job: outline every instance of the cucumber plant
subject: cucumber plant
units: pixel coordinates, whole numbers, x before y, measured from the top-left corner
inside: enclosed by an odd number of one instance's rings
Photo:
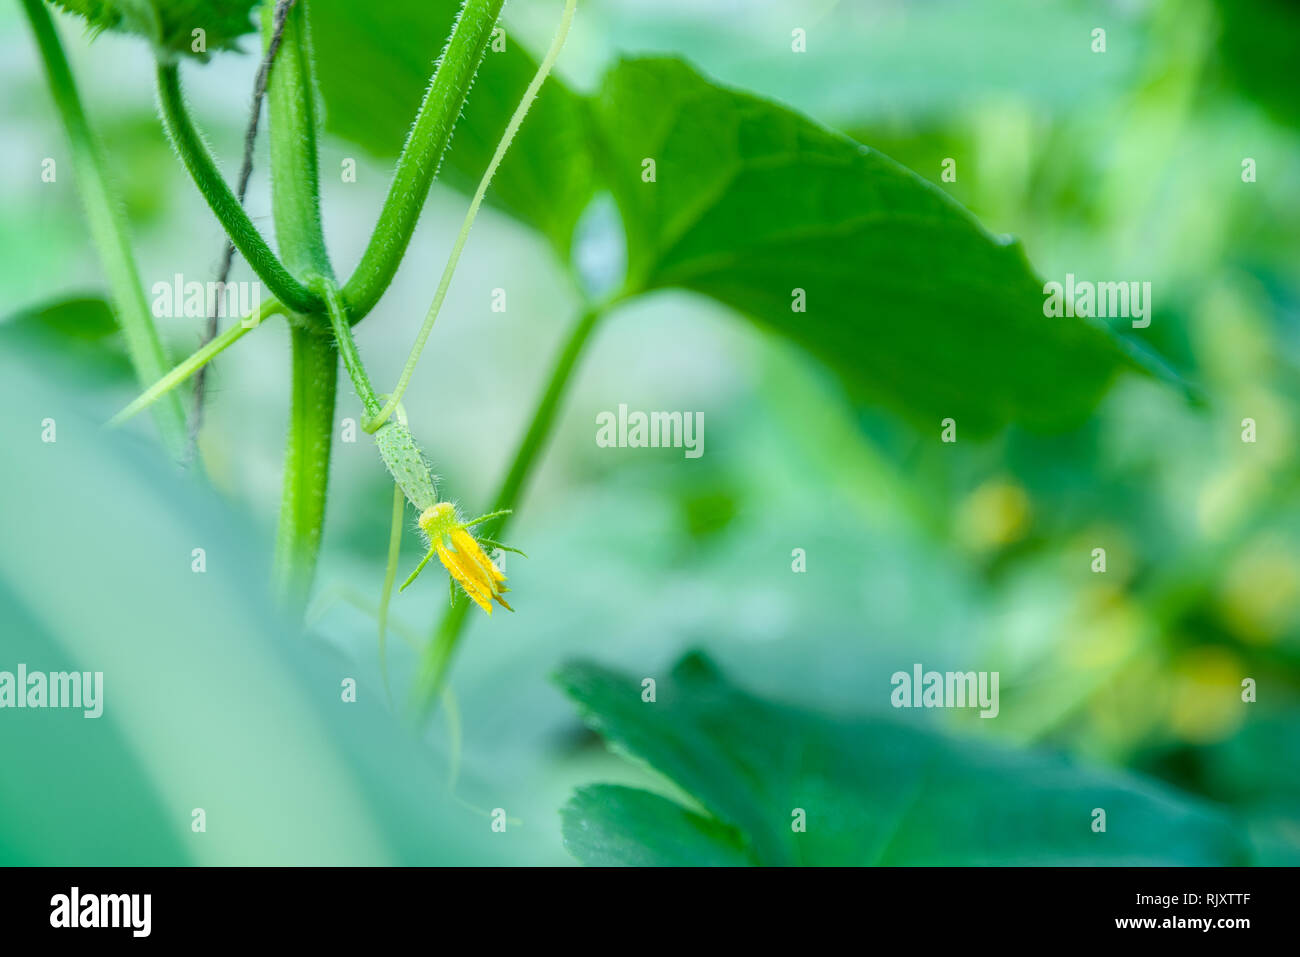
[[[153,48],[160,118],[179,157],[227,235],[272,296],[168,371],[104,166],[44,0],[23,0],[73,149],[92,233],[109,275],[116,310],[143,392],[111,421],[119,423],[149,408],[169,449],[179,455],[186,433],[176,389],[273,315],[285,318],[291,331],[291,405],[275,556],[276,589],[287,606],[300,616],[311,590],[320,549],[340,363],[362,404],[361,422],[396,483],[388,567],[380,610],[380,656],[405,504],[413,505],[430,549],[412,577],[435,555],[448,570],[453,599],[429,642],[414,693],[422,709],[436,699],[472,605],[506,607],[504,578],[479,545],[497,546],[548,439],[570,379],[594,330],[620,303],[661,289],[678,288],[712,298],[830,367],[854,399],[884,404],[925,428],[960,421],[964,434],[986,434],[1011,422],[1050,430],[1081,421],[1118,371],[1145,368],[1141,350],[1088,318],[1044,319],[1041,286],[1018,243],[989,233],[942,190],[882,155],[775,103],[718,85],[675,58],[623,59],[587,94],[550,76],[575,14],[575,0],[563,0],[552,45],[538,62],[515,44],[487,61],[505,0],[396,0],[363,6],[340,0],[283,0],[261,3],[273,216],[278,249],[272,249],[216,166],[183,96],[182,64],[232,46],[251,29],[256,0],[62,0],[59,5],[86,18],[92,28],[140,33]],[[441,496],[402,405],[475,219],[485,200],[542,234],[584,298],[509,467],[485,514],[469,521]],[[399,268],[434,179],[444,167],[450,183],[471,193],[469,207],[399,380],[387,393],[374,389],[352,331],[377,305]],[[318,152],[323,99],[329,131],[396,160],[391,182],[365,250],[347,280],[337,275],[323,236]],[[595,198],[609,195],[621,218],[627,270],[613,289],[593,294],[575,265],[575,230]],[[431,51],[418,45],[433,23],[447,27],[446,42],[430,74]],[[387,106],[419,101],[413,121]]]

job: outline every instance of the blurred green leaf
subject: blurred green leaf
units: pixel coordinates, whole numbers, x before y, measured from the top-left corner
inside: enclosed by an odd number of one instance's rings
[[[1295,84],[1297,40],[1300,35],[1300,10],[1292,0],[1217,0],[1216,5],[1220,20],[1219,56],[1226,73],[1245,94],[1260,104],[1278,121],[1293,127],[1300,126],[1300,103]]]
[[[687,810],[670,800],[640,789],[610,785],[597,785],[580,789],[561,813],[567,847],[584,863],[594,866],[746,866],[756,862],[746,852],[738,833],[710,818]]]
[[[1249,825],[1256,863],[1261,866],[1300,866],[1300,733],[1300,713],[1293,707],[1253,718],[1238,733],[1199,751],[1200,777],[1198,783],[1207,793],[1236,807]]]
[[[1236,734],[1226,740],[1206,747],[1203,754],[1205,783],[1215,795],[1237,803],[1285,807],[1300,817],[1300,722],[1300,711],[1293,708],[1256,718],[1248,723]]]
[[[21,312],[0,325],[0,330],[13,334],[19,333],[85,342],[99,343],[102,339],[116,333],[118,328],[109,305],[102,297],[82,296],[59,300]]]
[[[589,724],[617,748],[643,760],[688,792],[722,825],[738,829],[753,860],[764,865],[1223,865],[1244,863],[1247,851],[1239,828],[1215,811],[1137,777],[1082,769],[1061,756],[1001,750],[881,719],[836,719],[755,698],[731,685],[705,656],[692,653],[658,684],[656,703],[642,702],[640,682],[592,664],[574,663],[560,670],[559,683],[579,704]],[[583,792],[564,813],[565,844],[585,863],[672,861],[679,864],[691,852],[699,864],[737,857],[724,827],[709,829],[689,816],[672,824],[667,846],[659,846],[657,829],[670,815],[658,801],[635,802],[608,790]],[[1093,808],[1106,810],[1107,832],[1091,831]],[[793,810],[806,811],[807,831],[792,831]]]
[[[207,61],[210,51],[237,48],[234,40],[255,30],[251,17],[253,8],[262,0],[54,0],[55,5],[84,18],[93,33],[105,30],[135,34],[147,38],[160,50],[170,54],[181,54]],[[196,50],[195,30],[203,30],[203,49]]]
[[[483,863],[509,854],[488,827],[449,794],[443,769],[383,705],[383,689],[359,665],[300,633],[279,611],[268,589],[269,542],[248,520],[130,431],[105,431],[73,380],[64,380],[37,352],[0,348],[0,439],[7,451],[0,477],[0,495],[9,504],[0,541],[0,670],[103,672],[102,716],[88,719],[81,710],[42,708],[0,711],[0,752],[7,762],[0,783],[0,864],[87,865]],[[206,833],[190,830],[194,808],[206,811]],[[43,441],[48,419],[58,426],[54,441]],[[342,694],[349,679],[357,682],[354,702]]]
[[[40,866],[55,863],[98,864],[124,866],[189,860],[177,822],[171,822],[143,760],[134,752],[128,734],[112,718],[86,719],[81,711],[5,710],[0,736],[7,757],[21,760],[22,773],[0,774],[0,805],[5,809],[0,824],[0,866]],[[20,661],[33,671],[77,672],[83,663],[65,649],[18,592],[0,574],[0,618],[5,624],[5,654],[0,669],[12,673]],[[86,802],[87,782],[102,782],[94,791],[93,812]],[[132,822],[130,827],[113,827],[108,822]]]
[[[32,349],[43,354],[62,371],[77,377],[84,386],[109,383],[116,384],[134,381],[133,371],[118,333],[118,327],[109,303],[102,298],[89,296],[75,296],[32,307],[0,322],[0,343]]]
[[[458,0],[387,0],[383,3],[357,5],[349,0],[313,0],[312,27],[328,131],[364,147],[373,157],[396,160],[419,107],[435,63],[460,7]],[[567,256],[574,225],[593,194],[593,174],[582,99],[552,77],[545,84],[493,180],[487,200],[546,235],[562,257]],[[505,50],[489,47],[443,164],[442,174],[456,187],[469,192],[476,186],[509,119],[539,64],[510,37],[504,36]]]

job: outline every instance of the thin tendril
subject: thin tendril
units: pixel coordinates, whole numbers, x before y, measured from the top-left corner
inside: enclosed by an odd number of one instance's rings
[[[272,65],[281,44],[288,12],[297,0],[277,0],[274,16],[273,33],[256,76],[249,121],[245,133],[243,155],[236,195],[240,206],[244,203],[252,170],[253,156],[263,102]],[[197,444],[204,418],[204,404],[207,366],[199,368],[194,381],[194,403],[190,421],[185,460],[191,462],[196,452]],[[229,277],[236,249],[232,239],[226,237],[222,264],[217,281],[217,288],[224,289]],[[204,333],[200,342],[200,348],[206,346],[216,337],[218,330],[218,318],[215,301],[206,321]]]
[[[386,696],[391,708],[392,699],[387,664],[387,635],[388,613],[400,553],[402,522],[406,500],[400,486],[395,485],[391,528],[385,576],[378,609],[378,651],[379,665]]]

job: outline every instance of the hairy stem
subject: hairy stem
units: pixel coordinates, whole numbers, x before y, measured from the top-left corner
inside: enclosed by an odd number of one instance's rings
[[[354,324],[370,312],[392,280],[404,254],[488,44],[505,0],[465,0],[406,142],[399,157],[391,185],[376,226],[355,271],[342,290]]]
[[[583,312],[562,348],[527,429],[518,447],[511,465],[494,499],[493,511],[508,509],[517,505],[541,453],[552,432],[557,412],[576,364],[603,312],[603,307],[590,307]],[[417,709],[425,715],[440,694],[471,604],[461,596],[445,613],[424,658],[415,688]],[[477,537],[500,538],[512,515],[506,513],[483,524]]]
[[[332,340],[312,329],[295,324],[291,326],[292,360],[292,396],[275,558],[275,579],[281,596],[292,613],[299,617],[305,608],[315,574],[323,529],[338,375],[338,355]],[[332,275],[321,230],[314,84],[305,4],[297,4],[284,22],[281,53],[268,85],[272,194],[272,208],[277,236],[285,262],[323,286],[332,284]],[[269,44],[275,29],[273,9],[264,7],[263,34]],[[318,292],[308,291],[309,298],[325,306]]]
[[[577,0],[566,0],[561,19],[551,45],[512,115],[474,194],[458,235],[454,243],[427,314],[396,385],[383,409],[365,424],[366,431],[374,431],[390,416],[406,390],[444,300],[470,231],[490,183],[543,83],[549,74],[563,46],[571,25]]]
[[[89,124],[52,19],[43,0],[22,0],[39,48],[55,104],[70,143],[74,177],[86,211],[88,228],[104,267],[119,324],[135,373],[143,387],[162,376],[169,364],[148,306],[128,236],[128,228],[122,206],[110,183],[102,150]],[[154,416],[166,448],[174,455],[182,455],[186,438],[185,415],[178,397],[172,396],[155,407]]]
[[[280,301],[296,313],[319,312],[322,305],[306,286],[291,274],[262,237],[223,178],[201,137],[190,118],[181,91],[177,63],[159,63],[157,68],[158,96],[165,127],[172,142],[195,183],[231,239],[254,271]]]
[[[302,2],[289,11],[283,25],[282,46],[274,72],[270,74],[267,91],[270,121],[270,168],[272,188],[272,210],[280,252],[287,267],[303,277],[333,276],[326,250],[321,220],[317,134],[319,124],[316,112],[317,95],[310,46],[308,5]],[[275,34],[274,8],[263,5],[264,33],[268,46]],[[316,310],[324,309],[319,290],[309,284],[308,293],[316,301]]]

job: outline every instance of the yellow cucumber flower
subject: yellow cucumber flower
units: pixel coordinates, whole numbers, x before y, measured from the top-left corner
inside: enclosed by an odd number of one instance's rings
[[[503,584],[507,578],[485,553],[479,541],[466,529],[479,523],[506,513],[502,512],[490,513],[468,522],[461,521],[454,506],[448,502],[440,502],[424,510],[417,522],[429,539],[430,550],[404,584],[403,589],[412,582],[435,553],[453,579],[475,603],[491,615],[493,599],[509,610],[514,611],[501,595],[509,589]],[[518,551],[485,539],[488,545]]]

